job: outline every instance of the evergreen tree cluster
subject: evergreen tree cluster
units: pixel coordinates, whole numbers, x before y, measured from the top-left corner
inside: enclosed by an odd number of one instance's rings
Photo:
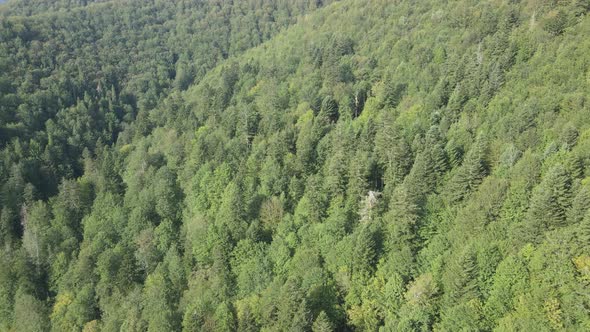
[[[590,143],[590,1],[470,1],[256,0],[238,1],[204,0],[140,1],[9,0],[0,6],[0,331],[590,331]]]

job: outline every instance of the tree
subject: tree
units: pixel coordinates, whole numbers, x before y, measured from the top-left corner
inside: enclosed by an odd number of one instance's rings
[[[390,203],[390,211],[384,215],[385,226],[387,231],[386,238],[386,247],[393,264],[395,271],[404,277],[409,277],[414,268],[415,258],[418,247],[417,245],[419,240],[418,230],[420,226],[421,211],[419,197],[409,189],[405,183],[396,188]]]
[[[179,60],[176,65],[176,70],[174,82],[174,87],[179,90],[186,90],[192,82],[194,77],[192,76],[194,75],[192,69],[187,62],[189,60],[185,58]]]
[[[239,310],[238,312],[238,324],[237,331],[244,332],[251,332],[258,331],[260,328],[257,324],[251,310],[248,306],[241,311],[241,315]]]
[[[477,188],[489,171],[488,168],[489,168],[487,160],[487,145],[484,138],[479,137],[474,143],[468,152],[461,166],[449,181],[448,189],[451,202],[457,202],[463,200],[465,196]]]
[[[321,311],[319,315],[317,316],[312,325],[312,331],[315,332],[329,332],[333,331],[332,323],[330,321],[327,315],[324,311]]]
[[[221,203],[218,210],[215,221],[217,227],[227,229],[232,241],[236,242],[244,237],[247,227],[246,221],[244,219],[244,210],[243,199],[240,192],[240,189],[236,183],[230,182],[227,186],[221,199]]]
[[[56,330],[81,330],[86,323],[97,318],[96,315],[97,309],[95,295],[92,285],[86,284],[74,293],[75,292],[62,292],[56,299],[51,315],[50,314],[52,328]]]
[[[571,204],[571,208],[567,212],[567,220],[568,224],[578,224],[583,220],[585,215],[590,207],[590,188],[586,185],[582,185],[579,189],[576,195],[574,196]]]
[[[580,247],[584,247],[590,243],[590,212],[587,212],[581,222],[580,222],[578,238],[580,243],[579,242]]]
[[[562,165],[557,165],[548,172],[541,183],[534,190],[529,211],[529,217],[530,221],[543,227],[549,228],[563,225],[566,220],[566,213],[571,204],[571,178]]]
[[[154,190],[154,194],[156,198],[155,205],[155,210],[162,219],[166,219],[174,222],[178,219],[179,204],[182,199],[182,195],[176,181],[176,176],[167,166],[163,166],[157,171],[153,180]]]
[[[439,177],[443,175],[449,168],[449,164],[445,149],[444,148],[446,142],[445,141],[438,127],[439,126],[432,126],[429,130],[426,135],[425,141],[425,145],[428,150],[430,154],[430,160],[433,165],[433,169]]]
[[[39,273],[48,255],[49,249],[48,234],[50,226],[51,215],[50,214],[49,207],[43,201],[38,201],[32,205],[30,209],[24,206],[21,213],[22,214],[23,236],[23,245],[29,255],[36,265]]]
[[[409,284],[405,295],[406,303],[400,310],[400,314],[401,319],[393,326],[398,330],[405,331],[424,331],[431,330],[431,326],[433,319],[434,300],[437,295],[439,290],[432,275],[428,273],[419,276]]]
[[[276,328],[295,331],[303,331],[309,329],[309,325],[311,325],[311,319],[306,300],[303,291],[301,288],[301,281],[299,277],[291,277],[281,286],[281,295],[280,300],[277,304],[277,312],[275,324]]]
[[[454,304],[463,303],[478,297],[478,268],[475,254],[471,247],[466,247],[465,250],[454,258],[445,270],[445,274],[443,278],[443,283],[445,296],[448,307],[452,307]]]
[[[446,155],[447,153],[448,157],[449,166],[454,167],[458,167],[461,163],[462,162],[464,153],[463,148],[455,139],[450,139],[447,143],[445,147]]]
[[[283,204],[280,199],[274,196],[267,200],[263,203],[260,210],[260,216],[261,222],[264,228],[272,233],[278,225],[282,220],[284,213]]]
[[[236,329],[235,314],[230,306],[227,302],[222,302],[217,308],[214,315],[215,325],[215,331],[225,331],[229,332],[237,330]]]
[[[483,329],[481,323],[483,315],[482,304],[477,298],[464,303],[459,304],[443,311],[441,322],[436,325],[437,330],[444,331],[452,331],[459,329],[466,331],[479,331]]]
[[[15,294],[14,315],[14,324],[13,328],[19,331],[41,332],[45,331],[49,331],[49,326],[50,326],[46,307],[43,302],[31,295],[20,290]]]
[[[177,314],[171,300],[170,285],[163,268],[160,264],[146,279],[143,295],[142,306],[142,317],[147,323],[147,331],[168,331],[177,330],[180,325],[178,319]]]
[[[52,242],[57,242],[59,248],[67,252],[74,250],[77,244],[82,238],[82,228],[81,222],[84,216],[90,212],[94,195],[92,184],[84,181],[78,181],[64,180],[59,187],[59,194],[51,202],[51,208],[53,216],[51,224],[52,231],[55,232],[53,236],[58,238],[52,240]]]
[[[493,279],[493,285],[484,307],[487,322],[490,327],[496,326],[502,317],[504,317],[514,309],[515,304],[513,300],[519,295],[528,292],[527,285],[529,276],[526,259],[520,255],[511,255],[505,258],[499,265]],[[523,253],[531,248],[523,248]]]
[[[361,278],[366,278],[373,271],[373,267],[376,260],[378,247],[375,239],[376,235],[370,225],[364,225],[359,228],[355,235],[352,257],[352,267],[353,275],[357,275]]]
[[[10,170],[10,174],[3,184],[0,196],[2,204],[2,208],[0,216],[0,230],[2,231],[2,235],[7,241],[18,236],[22,229],[18,225],[18,213],[21,209],[25,184],[19,165],[14,165]]]
[[[562,8],[557,11],[552,12],[545,22],[544,28],[553,35],[559,35],[563,33],[568,24],[568,15]]]
[[[563,145],[564,148],[569,151],[570,150],[576,145],[578,137],[579,137],[579,133],[577,129],[573,124],[568,122],[563,128],[560,136],[560,140]]]
[[[590,226],[587,169],[590,165],[590,119],[588,112],[589,1],[504,1],[506,5],[472,1],[396,1],[326,0],[184,1],[12,0],[0,8],[0,330],[113,331],[243,331],[375,330],[396,331],[589,330]]]
[[[327,121],[332,123],[337,121],[339,117],[338,109],[339,109],[337,102],[330,96],[326,96],[322,101],[320,112],[318,115],[318,118],[323,119]]]

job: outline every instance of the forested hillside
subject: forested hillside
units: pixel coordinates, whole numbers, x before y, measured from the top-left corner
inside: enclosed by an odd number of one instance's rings
[[[8,0],[0,9],[0,331],[590,331],[590,19],[589,0],[308,1],[266,0],[130,0],[112,1]]]

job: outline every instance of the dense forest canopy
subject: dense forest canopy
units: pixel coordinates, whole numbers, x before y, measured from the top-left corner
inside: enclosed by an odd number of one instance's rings
[[[60,0],[8,0],[0,9],[0,331],[590,331],[590,7],[590,0],[323,1],[319,0],[132,0],[110,1]]]

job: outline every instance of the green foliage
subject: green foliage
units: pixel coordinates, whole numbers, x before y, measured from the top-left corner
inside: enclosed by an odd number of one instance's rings
[[[539,186],[535,190],[531,199],[531,203],[529,211],[528,222],[536,227],[541,226],[545,228],[553,228],[559,226],[563,226],[566,221],[567,212],[571,205],[572,194],[571,191],[571,178],[561,165],[551,169]]]
[[[590,199],[588,171],[590,162],[589,64],[590,26],[588,1],[371,1],[351,0],[329,1],[86,1],[12,0],[0,6],[0,331],[439,331],[590,330],[587,309],[590,305]]]
[[[171,283],[166,276],[163,268],[159,265],[154,272],[148,276],[145,282],[142,307],[143,320],[147,322],[147,331],[177,330],[179,321],[172,304],[173,297],[171,291]]]
[[[332,325],[329,319],[329,318],[324,311],[321,311],[314,321],[312,327],[312,331],[315,332],[328,332],[333,331]]]
[[[458,302],[467,302],[467,301],[478,297],[477,281],[478,277],[477,261],[475,256],[471,247],[466,247],[465,251],[452,260],[445,270],[445,274],[443,278],[444,291],[447,298],[447,302],[449,307]]]
[[[16,330],[21,331],[40,332],[45,331],[49,331],[49,324],[48,320],[47,309],[43,302],[31,295],[24,293],[19,290],[15,296],[14,313],[14,326]]]
[[[466,155],[461,167],[459,167],[453,177],[449,180],[450,202],[457,202],[463,200],[465,196],[474,191],[488,173],[488,164],[486,160],[486,144],[484,138],[478,138]]]

